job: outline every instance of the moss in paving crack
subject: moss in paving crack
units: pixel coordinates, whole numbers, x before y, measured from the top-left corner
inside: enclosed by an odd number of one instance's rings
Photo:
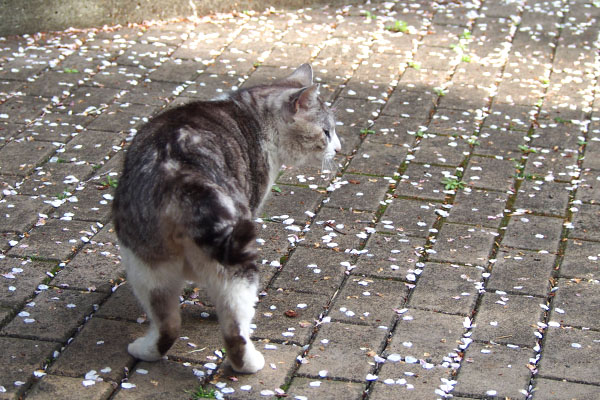
[[[200,386],[195,389],[196,390],[185,391],[185,393],[189,394],[191,399],[195,400],[200,399],[204,399],[208,398],[211,399],[216,399],[216,391],[213,389],[208,390]]]
[[[389,25],[384,28],[387,30],[393,32],[399,32],[406,33],[408,30],[408,26],[406,22],[402,20],[396,20],[393,25]]]

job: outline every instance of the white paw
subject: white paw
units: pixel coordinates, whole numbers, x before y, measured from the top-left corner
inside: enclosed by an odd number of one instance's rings
[[[248,346],[245,353],[243,360],[243,367],[238,367],[231,363],[231,366],[233,370],[239,373],[251,374],[255,373],[263,368],[265,364],[264,356],[258,351],[252,347]]]
[[[153,340],[150,340],[146,337],[142,337],[137,339],[133,342],[128,345],[128,352],[134,357],[141,360],[150,362],[159,360],[163,357],[158,351],[156,345]]]

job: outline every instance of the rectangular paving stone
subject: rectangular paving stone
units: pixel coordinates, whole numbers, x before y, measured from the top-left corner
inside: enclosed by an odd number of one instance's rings
[[[524,106],[509,105],[498,103],[494,103],[490,109],[486,117],[482,126],[484,128],[490,128],[495,130],[508,131],[522,131],[526,132],[530,128],[532,116],[534,109]]]
[[[430,230],[437,219],[435,211],[440,205],[432,202],[403,199],[396,199],[387,206],[383,215],[377,226],[377,230],[383,232],[396,232],[402,235],[407,235],[421,237],[425,237],[430,234]]]
[[[405,118],[397,118],[385,116],[381,116],[376,119],[375,124],[368,128],[368,132],[365,141],[368,143],[379,143],[384,144],[397,145],[409,148],[415,140],[415,134],[419,127],[426,125],[426,121],[417,119]]]
[[[599,294],[600,283],[596,280],[591,280],[587,281],[579,279],[558,279],[558,290],[555,295],[552,305],[554,310],[553,319],[558,320],[561,324],[575,326],[597,329],[600,327],[600,306],[600,292]]]
[[[382,112],[383,115],[399,117],[400,116],[421,119],[426,119],[430,117],[434,107],[434,103],[438,95],[429,92],[417,91],[408,91],[397,88],[392,94],[385,107]]]
[[[397,185],[396,194],[403,196],[412,197],[435,200],[444,200],[445,197],[443,181],[446,176],[453,175],[455,171],[453,167],[447,167],[424,165],[411,163],[405,171]]]
[[[150,397],[168,397],[174,399],[189,399],[193,392],[202,385],[203,380],[195,375],[195,370],[198,370],[199,366],[187,365],[167,360],[160,360],[154,363],[142,362],[138,363],[133,371],[131,371],[126,382],[135,385],[129,389],[122,386],[113,399],[146,399]]]
[[[329,199],[328,206],[349,209],[376,211],[380,206],[380,202],[385,200],[385,195],[389,188],[390,182],[382,178],[363,175],[345,174],[340,177],[341,182],[348,182],[329,194]]]
[[[146,320],[144,310],[135,297],[131,288],[126,282],[116,288],[110,297],[102,304],[100,308],[94,315],[98,317],[110,319],[119,319],[124,321],[135,322],[139,320],[144,321]]]
[[[432,311],[467,315],[473,310],[479,291],[482,286],[482,270],[478,268],[461,266],[453,264],[430,263],[426,263],[422,273],[420,273],[416,286],[411,295],[409,302],[410,306],[427,309]]]
[[[394,310],[403,306],[406,300],[408,293],[408,289],[404,282],[350,276],[341,289],[330,308],[329,316],[334,320],[338,321],[342,321],[350,323],[369,324],[376,326],[390,326],[396,314]]]
[[[306,233],[305,240],[299,243],[309,246],[336,249],[343,251],[357,249],[360,247],[361,242],[367,238],[365,231],[366,228],[370,228],[374,217],[372,212],[348,210],[344,210],[337,208],[329,208],[323,207],[310,227],[310,231]]]
[[[24,176],[30,173],[33,169],[47,160],[56,151],[56,147],[52,143],[33,141],[13,141],[0,149],[0,173],[5,174]]]
[[[319,377],[319,371],[327,370],[327,377],[363,381],[368,373],[372,372],[375,364],[372,360],[372,354],[380,351],[387,335],[387,329],[378,328],[370,326],[349,324],[338,322],[321,324],[313,344],[305,360],[300,366],[297,374],[301,376]]]
[[[498,291],[494,293],[484,293],[480,306],[474,319],[475,328],[472,339],[521,346],[533,347],[536,341],[534,334],[537,330],[537,322],[542,321],[542,309],[539,305],[545,303],[544,299],[530,296],[519,296],[506,294]]]
[[[407,279],[407,274],[414,274],[424,249],[425,239],[401,236],[372,234],[365,246],[366,252],[359,257],[356,263],[356,268],[352,270],[354,274],[387,278]]]
[[[472,226],[445,223],[442,227],[433,247],[433,251],[430,255],[430,260],[453,262],[482,266],[486,264],[489,258],[490,252],[498,235],[496,231],[488,229],[471,227]]]
[[[72,139],[77,133],[83,131],[93,120],[95,116],[89,116],[71,115],[53,112],[45,114],[44,117],[36,119],[32,124],[28,125],[26,129],[21,133],[21,137],[31,140],[29,138],[39,141],[45,141],[65,143]]]
[[[336,122],[348,127],[360,127],[367,126],[369,120],[373,120],[378,116],[382,105],[373,101],[358,99],[342,98],[336,106],[337,111],[336,114]]]
[[[597,385],[600,383],[600,378],[596,372],[597,356],[600,345],[600,333],[596,331],[575,329],[576,328],[549,327],[545,335],[545,341],[539,366],[539,376],[559,379],[563,379],[585,383],[589,383]]]
[[[295,377],[287,391],[290,398],[305,398],[310,399],[315,398],[341,398],[351,400],[359,400],[363,398],[364,385],[358,383],[339,381],[327,379],[314,379],[299,377]]]
[[[345,276],[345,272],[352,266],[351,254],[331,252],[325,249],[315,249],[299,246],[292,254],[271,286],[275,288],[289,289],[297,291],[332,296],[338,289]]]
[[[43,199],[36,196],[24,196],[18,195],[16,196],[7,196],[0,200],[0,231],[7,231],[23,233],[28,231],[39,219],[39,213],[46,214],[51,207],[43,202]]]
[[[454,138],[453,136],[433,135],[428,134],[423,137],[416,148],[414,162],[428,164],[456,166],[460,165],[468,154],[470,149],[469,145],[465,140]]]
[[[261,397],[265,397],[261,393],[268,390],[267,394],[283,387],[288,383],[295,368],[296,364],[296,359],[303,349],[294,345],[269,344],[265,344],[264,348],[260,346],[256,347],[262,353],[265,358],[265,368],[255,374],[239,374],[235,373],[229,368],[220,368],[208,387],[210,389],[215,388],[225,394],[225,399],[231,399],[252,400]]]
[[[7,101],[0,105],[0,114],[6,114],[10,118],[11,122],[20,123],[29,123],[44,113],[44,110],[50,103],[49,99],[35,96],[29,96],[16,96],[9,99]]]
[[[598,174],[595,170],[591,170],[586,167],[582,172],[580,176],[581,183],[579,183],[577,193],[576,191],[575,200],[587,203],[598,204],[600,200],[600,186],[596,184]]]
[[[81,239],[83,237],[89,240],[93,233],[88,222],[72,221],[66,221],[54,219],[48,219],[45,225],[38,226],[32,230],[28,236],[20,241],[17,245],[10,250],[8,254],[25,257],[37,257],[49,259],[66,260],[84,243]]]
[[[7,258],[0,258],[0,281],[2,284],[2,289],[0,292],[0,305],[10,307],[16,310],[21,308],[25,301],[33,297],[34,293],[38,286],[48,277],[47,272],[51,271],[57,266],[57,262],[45,262],[19,259],[6,257]]]
[[[525,138],[527,137],[526,133],[518,130],[495,129],[483,128],[476,139],[478,143],[473,150],[474,154],[479,155],[493,156],[503,159],[520,159],[522,153],[519,147],[520,146],[526,143]]]
[[[470,160],[463,177],[463,181],[477,188],[507,191],[513,187],[515,171],[513,163],[511,161],[485,157],[473,156]]]
[[[560,400],[585,399],[587,398],[592,399],[600,393],[598,386],[582,384],[558,379],[548,379],[540,377],[535,380],[535,385],[533,391],[535,399],[553,399]]]
[[[560,241],[563,223],[562,219],[532,215],[514,215],[509,222],[507,228],[502,244],[506,246],[531,250],[541,250],[549,252],[556,252]]]
[[[440,398],[436,391],[443,383],[442,379],[448,380],[452,380],[451,369],[440,367],[436,367],[432,369],[424,369],[417,365],[406,364],[402,362],[394,363],[386,362],[382,367],[379,378],[372,387],[370,393],[369,399],[383,400],[395,398],[401,399],[414,400],[429,398]]]
[[[461,136],[463,135],[472,136],[476,131],[479,123],[475,113],[467,110],[460,110],[444,108],[438,108],[432,118],[427,128],[427,132],[439,135]]]
[[[267,218],[278,217],[283,215],[287,215],[286,220],[290,218],[294,219],[295,224],[301,225],[310,219],[306,213],[307,211],[312,212],[318,207],[323,198],[322,194],[315,190],[303,187],[279,185],[277,191],[272,190],[270,195],[263,206],[262,215]]]
[[[50,162],[44,165],[26,178],[19,187],[19,194],[45,196],[50,197],[56,197],[64,195],[64,191],[71,192],[82,182],[94,173],[93,167],[87,164],[81,165],[74,163]]]
[[[408,150],[408,148],[396,146],[389,144],[384,144],[365,142],[353,157],[345,172],[368,174],[368,175],[393,176],[398,170],[400,166],[405,160]]]
[[[569,200],[569,191],[566,190],[568,185],[564,183],[554,182],[547,182],[540,180],[533,181],[525,180],[521,185],[518,191],[517,199],[514,205],[515,208],[524,209],[547,215],[558,216],[565,216]]]
[[[496,255],[496,261],[493,265],[491,275],[487,283],[486,288],[491,291],[496,290],[507,291],[540,296],[546,296],[550,287],[550,281],[554,268],[556,255],[529,251],[501,248]]]
[[[500,398],[525,399],[529,383],[531,372],[527,367],[529,358],[531,354],[531,350],[524,348],[513,348],[498,344],[483,344],[475,342],[470,345],[466,352],[457,377],[457,383],[453,392],[454,395],[465,395],[482,397],[492,393]]]
[[[586,126],[572,123],[573,122],[558,122],[551,120],[541,120],[536,124],[532,138],[532,146],[549,148],[572,149],[577,150],[580,145],[579,143],[584,136]]]
[[[569,150],[559,151],[550,151],[550,152],[542,150],[540,153],[530,154],[524,170],[525,174],[533,175],[550,179],[551,175],[556,181],[570,181],[572,178],[571,174],[578,170],[577,163],[577,153]]]
[[[469,224],[493,228],[497,228],[501,223],[508,198],[507,193],[484,190],[466,188],[458,191],[451,209],[447,218],[447,222]]]
[[[100,377],[119,382],[124,376],[124,368],[131,368],[134,364],[134,358],[127,353],[127,345],[134,340],[143,335],[146,327],[140,324],[125,322],[94,317],[86,323],[76,337],[65,349],[49,369],[50,373],[75,377],[83,377],[91,370],[97,370]],[[81,357],[85,353],[88,357]],[[103,369],[108,372],[101,372]]]
[[[600,258],[600,244],[596,242],[591,242],[574,239],[568,239],[563,260],[560,267],[560,275],[567,277],[576,277],[588,279],[598,279],[599,275],[599,271],[598,267]]]
[[[600,234],[597,229],[594,228],[594,222],[600,214],[600,207],[596,205],[586,204],[581,204],[577,206],[578,211],[573,214],[572,221],[574,228],[571,232],[571,237],[575,238],[591,240],[600,240]]]
[[[303,345],[307,344],[312,334],[315,320],[319,320],[325,310],[329,300],[328,296],[295,292],[288,290],[269,290],[265,296],[261,296],[257,308],[255,320],[257,327],[253,335],[257,337],[278,341],[287,341]]]
[[[445,108],[450,108],[460,110],[471,110],[483,108],[490,102],[490,90],[477,84],[466,84],[458,83],[451,86],[443,96],[439,99],[439,106]]]
[[[34,371],[42,368],[48,358],[52,357],[53,352],[59,348],[59,344],[54,342],[31,340],[18,338],[0,337],[0,345],[3,350],[0,354],[0,385],[4,390],[0,395],[3,398],[19,398],[22,394],[31,384],[34,378],[33,373]]]
[[[465,329],[463,325],[464,317],[410,308],[401,315],[390,343],[385,350],[386,357],[392,354],[400,355],[405,363],[410,363],[410,357],[438,365],[442,363],[443,359],[451,353],[455,352]],[[396,363],[387,360],[380,374],[382,379],[392,377],[386,366],[388,364],[392,365]]]
[[[59,398],[65,400],[104,400],[108,399],[114,390],[111,383],[103,381],[96,382],[88,387],[82,385],[83,379],[54,375],[47,375],[37,382],[27,394],[27,399],[40,400],[44,400],[50,398]]]
[[[70,290],[48,289],[35,296],[12,321],[1,330],[1,334],[61,342],[66,342],[94,309],[107,296],[104,294],[79,292]]]

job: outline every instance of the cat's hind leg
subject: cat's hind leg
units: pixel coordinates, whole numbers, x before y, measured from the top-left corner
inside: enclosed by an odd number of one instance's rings
[[[146,335],[137,339],[128,345],[128,351],[132,356],[145,361],[155,361],[160,359],[170,348],[177,338],[181,324],[179,297],[183,287],[183,281],[181,277],[181,272],[183,261],[176,260],[149,265],[142,260],[126,247],[121,246],[121,256],[126,268],[128,281],[147,315],[150,320],[150,327]]]
[[[249,263],[245,266],[217,266],[218,271],[210,276],[208,289],[217,309],[218,317],[226,348],[229,362],[233,370],[240,373],[254,373],[262,369],[265,363],[263,355],[256,350],[250,339],[250,325],[255,312],[254,306],[257,300],[257,294],[259,278],[257,268],[253,263]]]

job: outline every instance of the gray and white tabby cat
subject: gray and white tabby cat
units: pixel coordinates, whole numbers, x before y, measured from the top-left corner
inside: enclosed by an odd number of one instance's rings
[[[314,83],[311,65],[303,64],[288,77],[269,85],[258,86],[233,92],[227,98],[211,101],[197,101],[167,111],[155,117],[139,130],[127,152],[113,207],[113,217],[129,282],[151,321],[149,332],[128,345],[129,353],[140,360],[152,361],[160,359],[176,340],[181,323],[179,297],[186,281],[201,283],[206,287],[216,307],[229,361],[235,372],[253,373],[264,367],[264,359],[250,341],[250,324],[254,315],[259,279],[256,263],[255,230],[253,222],[268,194],[282,164],[290,166],[312,159],[331,160],[340,147],[332,112],[320,98],[318,85]]]

